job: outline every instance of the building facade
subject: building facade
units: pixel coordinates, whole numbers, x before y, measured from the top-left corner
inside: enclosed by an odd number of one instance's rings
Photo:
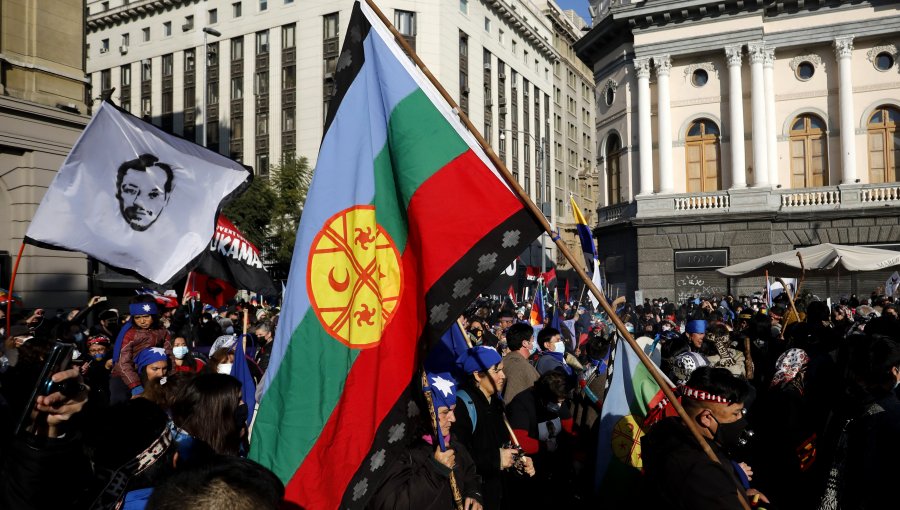
[[[692,0],[673,7],[667,2],[592,2],[594,28],[575,46],[579,56],[591,65],[596,82],[597,112],[596,132],[600,195],[595,232],[612,292],[685,299],[699,295],[746,294],[763,288],[760,278],[726,280],[713,271],[719,267],[802,246],[824,242],[891,247],[900,240],[900,132],[900,85],[897,62],[900,10],[895,2],[862,1],[858,2],[822,1],[812,6],[796,1],[757,3]],[[873,273],[832,279],[810,278],[807,288],[818,295],[867,294],[883,283],[889,274]]]
[[[19,0],[0,0],[0,212],[0,288],[8,289],[13,265],[29,223],[46,190],[89,118],[86,97],[87,82],[84,71],[84,9],[82,0],[27,1]],[[22,297],[26,306],[58,307],[83,305],[87,300],[89,286],[87,258],[82,254],[48,250],[27,246],[17,272],[14,292]]]
[[[573,46],[586,30],[586,22],[572,10],[563,10],[553,1],[545,1],[543,9],[552,26],[554,46],[560,56],[553,69],[554,86],[553,91],[553,127],[555,139],[552,156],[555,168],[553,183],[558,214],[556,220],[561,236],[575,254],[581,251],[569,196],[573,196],[588,221],[592,221],[597,207],[599,172],[594,154],[595,118],[593,75],[590,68],[576,56]],[[572,267],[559,253],[556,259],[557,266],[563,270]]]
[[[258,174],[265,175],[284,153],[294,153],[315,162],[329,99],[333,91],[333,73],[353,4],[352,0],[112,0],[88,1],[87,67],[96,97],[109,91],[114,102],[160,126],[253,166]],[[550,185],[554,160],[541,164],[540,155],[548,153],[557,141],[552,125],[554,65],[559,59],[550,22],[541,10],[527,0],[390,0],[378,4],[487,139],[526,191],[537,199],[539,182],[544,182],[553,218],[557,213],[556,187]]]

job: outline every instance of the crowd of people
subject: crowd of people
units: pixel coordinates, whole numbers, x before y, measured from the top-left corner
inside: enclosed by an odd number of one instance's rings
[[[121,312],[95,296],[83,310],[17,310],[3,339],[0,361],[0,426],[5,427],[0,444],[0,508],[226,508],[283,508],[284,485],[271,471],[247,459],[253,412],[242,399],[242,383],[231,375],[236,355],[243,357],[256,383],[266,371],[278,320],[278,308],[241,302],[216,310],[190,295],[180,302],[171,297],[139,295]],[[788,300],[785,293],[771,305],[757,295],[673,303],[664,298],[635,303],[615,300],[615,313],[633,337],[646,337],[691,424],[669,410],[650,414],[640,426],[640,493],[626,495],[633,508],[742,509],[740,498],[761,509],[888,509],[894,500],[892,482],[900,477],[900,322],[895,301],[883,296],[841,299],[830,306],[815,298]],[[595,473],[602,408],[619,349],[627,348],[609,316],[585,303],[561,303],[547,308],[543,324],[529,323],[530,304],[479,298],[460,319],[469,346],[450,370],[428,373],[419,399],[421,430],[390,463],[368,501],[367,508],[575,508],[604,506]],[[53,374],[51,394],[32,392],[57,343],[71,346],[71,367]]]

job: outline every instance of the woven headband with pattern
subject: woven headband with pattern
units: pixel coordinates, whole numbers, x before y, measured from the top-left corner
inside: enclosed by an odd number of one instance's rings
[[[707,402],[720,403],[728,405],[734,404],[731,401],[721,396],[713,394],[709,392],[689,387],[690,386],[681,386],[680,388],[682,396],[696,400]]]

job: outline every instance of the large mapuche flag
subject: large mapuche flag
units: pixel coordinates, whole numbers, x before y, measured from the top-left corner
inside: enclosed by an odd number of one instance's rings
[[[639,357],[623,339],[619,338],[615,346],[614,360],[611,366],[612,375],[600,415],[600,419],[595,485],[607,505],[634,503],[635,491],[639,490],[638,482],[642,467],[641,439],[647,432],[645,421],[650,413],[658,408],[665,396],[646,366],[641,363]],[[635,340],[657,367],[660,361],[659,349],[651,352],[653,340],[647,337],[640,337]]]
[[[44,247],[82,252],[112,266],[133,272],[158,284],[166,284],[206,251],[216,226],[216,214],[223,205],[249,185],[251,173],[239,163],[193,143],[167,133],[105,102],[100,107],[72,149],[47,191],[26,232],[26,242]]]
[[[539,227],[437,91],[411,62],[368,6],[355,4],[337,67],[336,94],[330,106],[316,169],[299,228],[281,317],[252,437],[251,457],[274,471],[286,483],[288,500],[310,509],[362,506],[374,490],[389,448],[406,440],[412,432],[407,422],[414,409],[404,397],[414,378],[420,342],[435,342],[482,287],[486,287],[539,233]]]

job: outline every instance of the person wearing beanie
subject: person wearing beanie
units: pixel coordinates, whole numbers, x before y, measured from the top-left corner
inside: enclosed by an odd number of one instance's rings
[[[171,359],[172,355],[172,349],[169,332],[160,325],[158,318],[158,307],[153,301],[130,304],[129,310],[134,325],[124,333],[118,359],[115,363],[110,384],[111,399],[112,403],[121,402],[131,397],[139,395],[143,392],[140,375],[136,365],[135,359],[140,352],[151,347],[161,348]]]
[[[108,336],[98,334],[89,337],[86,343],[89,357],[87,362],[83,367],[84,380],[90,389],[88,402],[86,408],[90,411],[105,408],[109,403],[109,386],[111,371],[113,364],[111,358],[111,342]]]
[[[516,449],[511,447],[511,439],[507,430],[504,404],[500,396],[504,388],[506,379],[500,354],[494,348],[478,346],[467,350],[458,361],[467,377],[457,394],[458,405],[455,411],[456,422],[451,427],[452,434],[473,456],[478,474],[482,477],[482,489],[485,510],[499,509],[503,496],[505,475],[515,476],[517,472],[533,476],[535,472],[532,461],[529,457],[520,455]]]
[[[417,399],[421,421],[419,430],[411,436],[410,442],[392,451],[381,484],[375,491],[366,508],[376,510],[401,508],[442,510],[454,507],[454,499],[450,484],[449,477],[453,473],[463,501],[463,508],[477,510],[482,509],[481,487],[473,460],[467,449],[454,438],[451,433],[458,404],[456,388],[458,383],[450,373],[426,373],[427,385],[422,391],[430,393],[433,405],[430,409],[425,398]],[[436,420],[439,436],[435,435],[431,420]]]

